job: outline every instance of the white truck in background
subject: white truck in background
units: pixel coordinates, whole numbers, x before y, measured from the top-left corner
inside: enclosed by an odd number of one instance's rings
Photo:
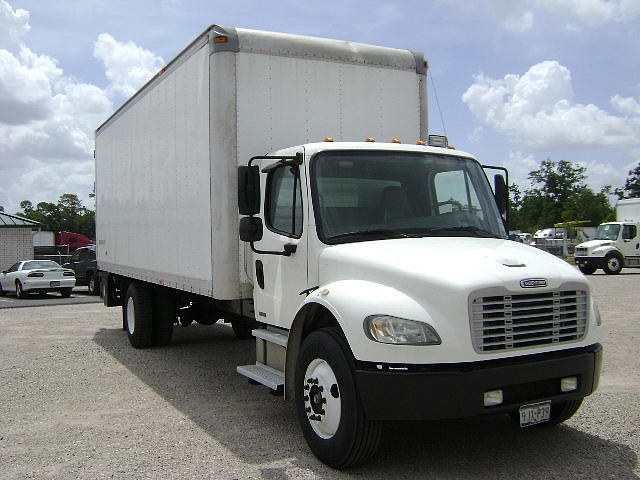
[[[376,453],[383,421],[456,418],[488,414],[510,414],[521,427],[566,421],[597,386],[601,361],[600,318],[586,278],[568,264],[544,252],[508,240],[504,220],[507,198],[504,176],[496,175],[494,193],[480,163],[470,154],[448,148],[442,137],[429,137],[427,125],[426,63],[421,53],[339,41],[211,26],[96,130],[97,249],[104,305],[123,307],[123,326],[134,348],[168,345],[175,324],[229,322],[239,337],[255,336],[256,363],[237,367],[238,373],[293,400],[305,439],[316,456],[332,467],[345,468],[362,462]]]
[[[618,274],[625,267],[640,267],[640,198],[618,200],[616,207],[616,221],[603,223],[599,225],[593,239],[575,246],[575,262],[583,274],[591,274],[601,267],[606,274]]]

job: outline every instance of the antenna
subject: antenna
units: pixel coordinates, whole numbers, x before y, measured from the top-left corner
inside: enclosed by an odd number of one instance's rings
[[[431,69],[427,70],[430,79],[431,79],[432,88],[434,93],[434,99],[435,97],[437,107],[441,122],[445,137],[446,136],[448,136],[447,133],[445,124],[442,111],[440,107],[439,99],[438,98],[437,91],[434,79],[432,74],[431,73]]]

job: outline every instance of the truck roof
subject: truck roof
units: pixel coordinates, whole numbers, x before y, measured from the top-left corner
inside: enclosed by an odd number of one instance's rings
[[[115,117],[143,95],[166,74],[176,68],[193,54],[208,43],[211,55],[218,52],[243,52],[268,55],[322,60],[383,67],[404,70],[414,70],[419,74],[426,75],[427,62],[421,52],[323,38],[238,28],[213,24],[203,32],[155,75],[96,129],[96,136]]]
[[[435,147],[427,145],[420,145],[405,143],[365,142],[334,142],[327,141],[323,142],[310,143],[285,149],[273,153],[284,154],[304,148],[308,154],[314,154],[321,151],[340,150],[383,150],[428,153],[444,155],[461,156],[475,159],[474,156],[466,152],[450,148]]]

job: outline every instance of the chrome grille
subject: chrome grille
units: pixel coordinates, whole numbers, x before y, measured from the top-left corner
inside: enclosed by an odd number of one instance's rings
[[[578,247],[580,248],[575,248],[575,255],[578,256],[586,256],[587,254],[587,248],[585,247]]]
[[[581,340],[586,333],[587,315],[587,292],[582,290],[571,290],[540,293],[497,296],[484,296],[473,299],[471,303],[471,325],[474,348],[481,353],[515,349]]]

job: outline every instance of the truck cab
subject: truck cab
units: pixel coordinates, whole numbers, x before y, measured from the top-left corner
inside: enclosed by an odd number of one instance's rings
[[[585,278],[566,262],[539,250],[508,240],[499,201],[505,191],[498,181],[495,196],[479,162],[469,154],[445,148],[392,144],[338,142],[309,144],[255,158],[239,171],[239,194],[241,239],[246,242],[244,268],[254,284],[254,311],[263,328],[255,330],[257,363],[238,367],[238,372],[293,399],[305,437],[315,454],[327,464],[341,468],[356,462],[356,452],[374,448],[381,421],[438,419],[511,412],[522,427],[544,421],[556,424],[569,418],[597,385],[601,351],[598,341],[600,319]]]
[[[594,239],[577,245],[575,249],[575,261],[582,273],[591,274],[601,267],[606,274],[618,274],[625,267],[640,267],[640,240],[638,223],[632,222],[608,222],[598,226]]]

